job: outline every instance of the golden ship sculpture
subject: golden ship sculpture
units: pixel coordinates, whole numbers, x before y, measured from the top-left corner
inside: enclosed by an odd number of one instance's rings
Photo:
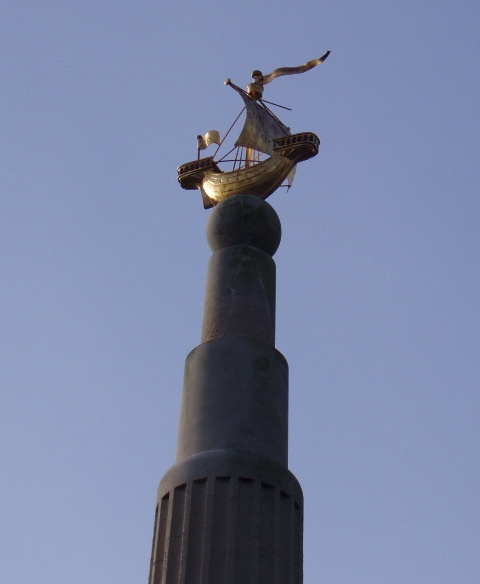
[[[258,69],[252,72],[253,81],[245,91],[227,79],[225,83],[237,92],[243,100],[244,107],[222,140],[218,131],[212,130],[201,136],[197,136],[197,159],[178,166],[178,180],[182,188],[189,190],[199,189],[206,209],[214,206],[226,198],[238,194],[251,194],[265,199],[286,182],[287,189],[292,185],[297,163],[307,160],[317,155],[320,142],[319,138],[312,132],[306,132],[291,134],[290,129],[283,124],[267,105],[277,105],[263,100],[263,87],[278,76],[302,73],[322,63],[330,55],[329,51],[318,59],[314,59],[298,67],[285,67],[277,69],[265,76]],[[244,111],[246,111],[244,126],[235,142],[234,147],[222,157],[215,159],[224,141]],[[213,156],[201,158],[200,152],[212,144],[218,144],[216,152]],[[222,170],[219,165],[229,164],[231,170]]]

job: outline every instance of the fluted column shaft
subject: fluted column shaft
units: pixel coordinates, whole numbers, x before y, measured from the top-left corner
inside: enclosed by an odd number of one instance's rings
[[[277,215],[265,201],[253,196],[239,195],[223,202],[212,210],[207,227],[207,237],[213,252],[209,265],[202,330],[202,343],[186,358],[176,463],[165,475],[159,486],[149,584],[302,584],[302,544],[303,498],[300,486],[288,469],[288,364],[275,347],[275,265],[272,257],[280,243],[281,229]]]

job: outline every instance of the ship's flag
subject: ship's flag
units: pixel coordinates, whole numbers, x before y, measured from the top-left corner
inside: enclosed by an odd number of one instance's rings
[[[204,136],[198,135],[197,138],[197,146],[198,150],[203,150],[207,148],[210,144],[215,143],[220,145],[221,141],[220,134],[217,130],[212,130],[207,132]]]

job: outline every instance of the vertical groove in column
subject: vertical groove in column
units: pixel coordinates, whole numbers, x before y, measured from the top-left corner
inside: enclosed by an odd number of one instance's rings
[[[303,513],[302,509],[298,503],[294,501],[293,506],[293,530],[292,537],[294,548],[293,562],[294,568],[294,577],[293,581],[296,583],[299,582],[299,583],[303,582],[303,547],[302,543],[303,525]]]
[[[216,477],[213,481],[214,496],[213,499],[213,505],[210,513],[212,518],[211,545],[211,557],[216,559],[211,563],[209,571],[208,584],[225,584],[227,575],[226,571],[228,555],[230,551],[228,545],[228,534],[230,522],[230,507],[231,477]]]
[[[275,509],[275,489],[272,485],[262,482],[260,485],[260,530],[259,553],[259,581],[263,584],[274,584],[273,578],[274,562],[274,539],[275,527],[274,523]]]
[[[237,523],[236,527],[237,541],[235,559],[234,584],[243,584],[253,582],[253,540],[252,519],[255,481],[252,479],[239,478],[238,483],[237,510]]]
[[[214,502],[214,485],[213,476],[208,476],[206,484],[205,517],[204,545],[204,549],[201,574],[199,574],[198,580],[198,584],[208,584],[210,567],[211,563],[216,560],[212,556],[212,533],[213,527],[212,510]]]
[[[230,520],[228,534],[226,534],[228,538],[230,548],[227,560],[226,571],[226,582],[233,584],[235,579],[235,557],[237,552],[238,532],[237,524],[238,520],[238,507],[236,502],[238,501],[238,495],[239,481],[238,477],[234,477],[231,482],[230,503]]]
[[[166,541],[167,527],[169,516],[169,494],[167,493],[162,499],[157,506],[157,518],[155,530],[154,547],[152,555],[151,570],[150,575],[149,584],[162,584],[164,569],[166,565],[165,548]]]
[[[156,552],[158,545],[159,520],[159,509],[160,505],[157,503],[155,511],[154,531],[152,543],[151,558],[150,565],[149,578],[148,580],[149,584],[154,584],[154,571],[155,564]]]
[[[201,575],[203,571],[205,549],[206,527],[206,515],[207,511],[206,507],[207,493],[207,479],[199,479],[192,482],[190,494],[190,513],[188,519],[188,538],[186,544],[186,561],[184,569],[184,584],[188,584],[192,582],[201,582]]]
[[[260,485],[260,481],[254,481],[254,492],[252,518],[252,541],[253,545],[252,550],[252,564],[254,568],[254,575],[251,583],[261,584],[259,567],[260,557],[260,531],[261,527],[260,522],[261,496]]]
[[[288,538],[279,538],[278,544],[278,565],[277,563],[278,575],[277,580],[286,584],[295,584],[294,575],[294,559],[293,555],[294,541],[295,534],[293,528],[293,508],[294,504],[290,496],[283,491],[280,491],[278,502],[278,508],[279,524],[292,535]]]
[[[182,484],[174,489],[171,507],[171,520],[169,537],[166,542],[167,546],[166,554],[167,560],[165,584],[178,584],[182,553],[185,517],[186,489],[186,485]]]
[[[274,583],[281,582],[281,578],[284,577],[281,572],[280,567],[281,558],[279,556],[281,553],[281,533],[284,529],[281,519],[280,489],[275,488],[274,496],[273,539],[273,547],[275,551],[272,574]]]

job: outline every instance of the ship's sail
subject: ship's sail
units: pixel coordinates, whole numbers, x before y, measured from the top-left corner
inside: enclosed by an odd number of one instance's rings
[[[240,88],[231,83],[230,84],[241,96],[245,103],[246,111],[246,118],[244,126],[234,146],[241,146],[263,152],[269,155],[274,155],[273,144],[274,139],[290,135],[290,130],[264,106],[261,102],[254,99]]]

